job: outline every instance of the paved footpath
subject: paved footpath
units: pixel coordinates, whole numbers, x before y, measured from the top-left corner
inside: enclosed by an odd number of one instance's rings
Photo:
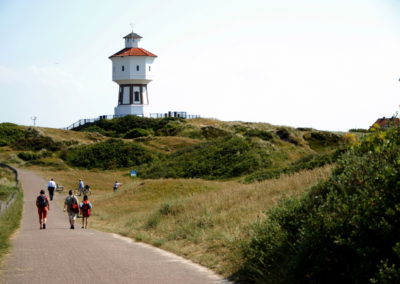
[[[10,255],[6,257],[5,264],[0,275],[0,283],[108,283],[138,283],[142,284],[151,283],[173,284],[186,283],[229,283],[207,269],[174,255],[153,247],[132,241],[122,237],[89,229],[80,229],[80,218],[75,230],[69,229],[68,218],[55,201],[52,201],[46,230],[39,230],[38,216],[35,201],[40,189],[45,189],[47,182],[33,173],[25,170],[19,170],[20,178],[24,192],[24,209],[21,227],[12,241],[13,248]],[[59,194],[55,193],[55,199],[64,199],[67,193]]]

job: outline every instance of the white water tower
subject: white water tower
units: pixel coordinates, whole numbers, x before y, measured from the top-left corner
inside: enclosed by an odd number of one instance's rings
[[[138,48],[138,43],[142,37],[132,31],[131,33],[124,37],[125,41],[125,48],[109,57],[112,62],[112,80],[119,85],[118,104],[114,111],[116,116],[134,115],[143,116],[144,114],[144,106],[149,104],[147,88],[147,84],[152,81],[152,63],[157,56],[154,54],[142,48]]]

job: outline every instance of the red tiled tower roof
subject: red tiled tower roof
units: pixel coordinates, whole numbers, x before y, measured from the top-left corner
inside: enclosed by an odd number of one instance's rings
[[[142,48],[134,47],[136,48],[125,48],[116,53],[109,57],[109,58],[114,57],[133,56],[142,56],[157,57],[156,55]]]

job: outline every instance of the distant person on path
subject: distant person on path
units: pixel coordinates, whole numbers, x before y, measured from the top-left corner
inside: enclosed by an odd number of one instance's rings
[[[80,203],[80,209],[82,217],[82,228],[88,229],[87,228],[88,218],[90,217],[91,213],[92,205],[90,201],[88,200],[88,196],[86,195],[84,195],[83,201],[84,202]]]
[[[36,200],[36,204],[38,211],[40,227],[40,229],[46,229],[46,224],[48,211],[50,210],[50,205],[48,197],[45,195],[45,191],[44,190],[40,190],[40,194],[37,198]]]
[[[48,183],[48,188],[50,199],[51,200],[53,200],[54,192],[57,186],[54,180],[53,179],[52,177],[51,179]]]
[[[84,189],[84,183],[82,179],[79,180],[78,189],[79,195],[81,195]]]
[[[72,190],[69,190],[69,195],[66,197],[64,205],[64,211],[66,211],[67,210],[69,218],[70,225],[70,229],[74,229],[74,224],[76,219],[79,212],[79,202],[78,198],[74,195]]]
[[[117,181],[116,180],[113,186],[113,191],[116,192],[118,188],[123,184],[121,183],[120,183]]]

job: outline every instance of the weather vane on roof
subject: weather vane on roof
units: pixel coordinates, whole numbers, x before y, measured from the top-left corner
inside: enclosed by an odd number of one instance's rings
[[[134,31],[134,25],[135,24],[131,23],[130,24],[132,30],[132,34]]]

